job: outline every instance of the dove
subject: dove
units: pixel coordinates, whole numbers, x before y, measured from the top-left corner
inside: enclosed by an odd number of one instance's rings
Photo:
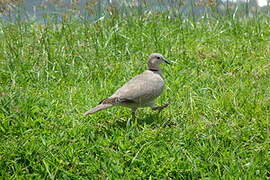
[[[161,54],[157,53],[152,53],[148,59],[148,69],[133,78],[127,82],[121,87],[113,94],[109,97],[104,99],[95,107],[84,113],[84,115],[89,115],[108,108],[116,106],[122,106],[126,107],[131,108],[132,114],[132,118],[135,119],[135,113],[138,108],[149,107],[153,110],[161,110],[167,107],[171,103],[166,103],[165,105],[159,106],[155,106],[155,99],[160,96],[163,91],[165,86],[164,79],[162,72],[160,68],[160,64],[165,63],[170,64],[170,61],[166,60]]]

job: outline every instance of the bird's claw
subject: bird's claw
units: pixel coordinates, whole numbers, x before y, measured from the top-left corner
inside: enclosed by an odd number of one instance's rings
[[[169,102],[161,106],[158,106],[152,107],[152,110],[161,110],[167,107],[172,103]]]

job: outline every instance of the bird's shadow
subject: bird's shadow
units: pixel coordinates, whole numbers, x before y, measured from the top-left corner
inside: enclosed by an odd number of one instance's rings
[[[157,113],[153,113],[155,114],[149,114],[143,117],[144,118],[137,119],[137,123],[140,125],[146,125],[144,124],[148,125],[152,125],[159,124],[161,121],[162,123],[163,117]]]
[[[130,125],[133,126],[133,125],[140,126],[144,126],[146,125],[155,127],[160,126],[161,123],[162,125],[165,119],[158,113],[152,113],[154,114],[149,114],[141,118],[141,116],[138,116],[136,120],[130,120]],[[121,128],[126,129],[127,127],[128,118],[124,119],[125,118],[120,118],[123,120],[118,120],[113,123],[112,126],[113,127]]]

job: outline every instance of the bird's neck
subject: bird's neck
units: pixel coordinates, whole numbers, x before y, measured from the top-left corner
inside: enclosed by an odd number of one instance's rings
[[[155,69],[149,68],[150,71],[157,72],[161,70],[159,69]]]
[[[158,64],[153,64],[149,63],[148,65],[148,69],[154,71],[160,71],[160,68]]]
[[[153,72],[154,73],[158,74],[162,77],[163,77],[162,72],[160,68],[159,69],[155,69],[149,68],[148,70]]]
[[[162,72],[160,68],[159,64],[155,64],[150,62],[148,64],[148,70],[154,72],[152,73],[157,73],[158,74],[162,77],[163,77],[162,74]]]

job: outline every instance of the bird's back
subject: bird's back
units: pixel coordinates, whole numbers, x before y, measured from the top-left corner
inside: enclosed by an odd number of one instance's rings
[[[161,75],[161,72],[157,72],[149,70],[147,70],[143,72],[143,73],[136,76],[130,80],[115,92],[110,98],[117,97],[128,99],[133,101],[139,105],[143,105],[152,101],[162,93],[164,86],[164,81]]]

